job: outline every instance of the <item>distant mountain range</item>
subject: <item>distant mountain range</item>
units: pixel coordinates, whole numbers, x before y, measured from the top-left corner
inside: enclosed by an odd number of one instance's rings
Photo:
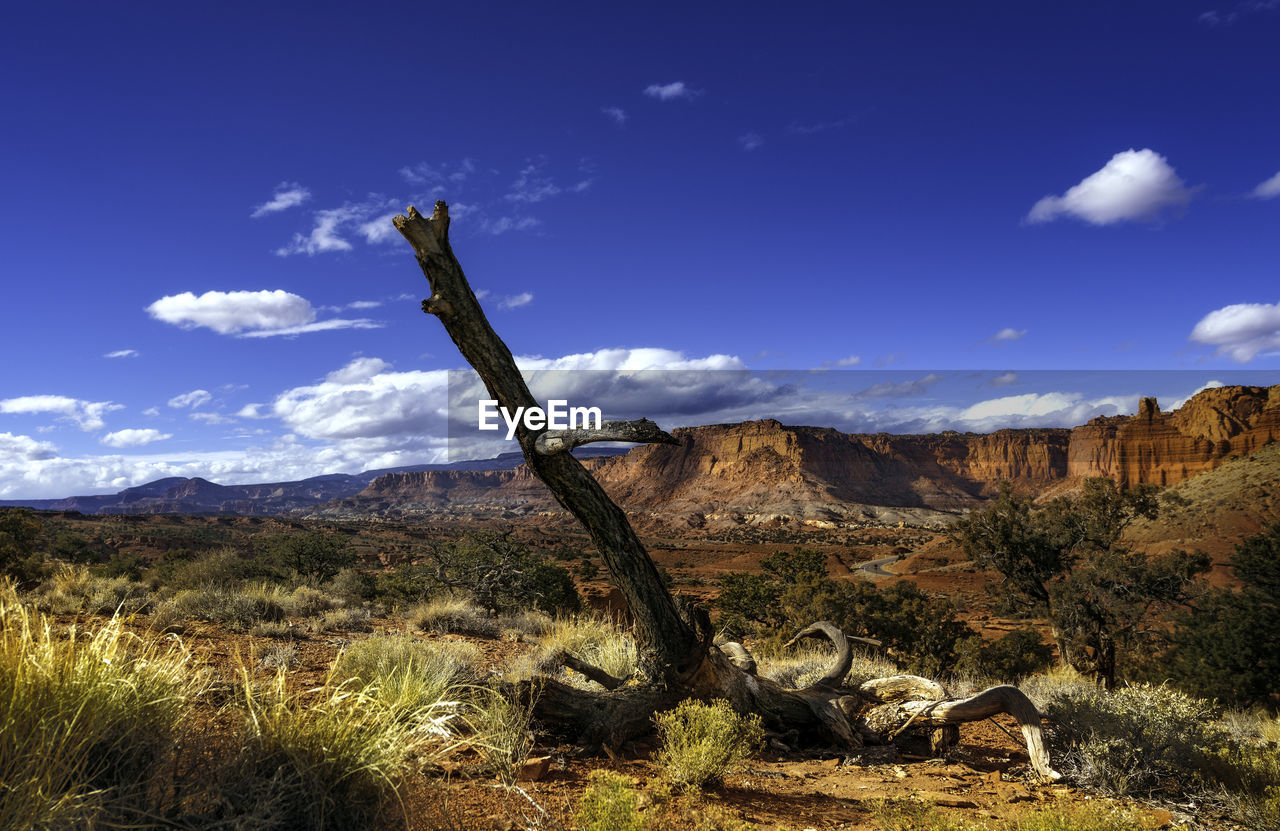
[[[1174,485],[1248,455],[1280,439],[1280,387],[1230,386],[1203,390],[1174,412],[1162,412],[1154,398],[1142,399],[1137,415],[1100,418],[1070,429],[1007,429],[985,434],[947,432],[927,435],[847,434],[830,428],[789,426],[773,420],[674,429],[677,445],[646,445],[631,449],[579,448],[581,457],[613,498],[642,523],[692,529],[796,522],[817,527],[850,520],[923,521],[984,503],[1006,479],[1023,492],[1042,494],[1070,489],[1086,476],[1108,476],[1123,484]],[[492,459],[321,476],[295,482],[222,486],[203,479],[163,479],[111,495],[0,503],[87,513],[289,514],[344,519],[371,517],[407,518],[436,514],[503,516],[560,513],[550,493],[530,472],[517,452]]]
[[[221,485],[202,478],[168,477],[107,495],[73,496],[58,499],[0,500],[0,507],[28,507],[40,510],[75,511],[87,514],[226,514],[267,516],[288,514],[307,510],[328,502],[356,495],[380,477],[394,474],[456,471],[467,472],[509,470],[524,463],[519,451],[502,454],[494,458],[443,464],[428,464],[367,471],[356,474],[330,474],[289,482],[235,485]],[[591,458],[626,453],[626,448],[583,447],[574,451],[579,458]]]

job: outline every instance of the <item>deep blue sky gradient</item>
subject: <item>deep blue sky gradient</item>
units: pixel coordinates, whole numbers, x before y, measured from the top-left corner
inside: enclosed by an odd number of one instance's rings
[[[831,367],[844,358],[900,370],[1188,370],[1186,394],[1227,370],[1280,369],[1274,349],[1242,363],[1188,339],[1198,320],[1233,303],[1279,303],[1280,201],[1250,195],[1280,169],[1280,3],[1151,2],[1025,3],[467,3],[411,6],[338,3],[41,3],[10,6],[0,27],[0,265],[6,285],[0,401],[42,395],[115,404],[93,428],[54,412],[0,412],[0,498],[111,490],[167,472],[239,481],[429,460],[431,443],[372,423],[310,434],[271,407],[285,391],[314,384],[358,358],[378,358],[390,373],[454,369],[462,364],[440,326],[417,311],[426,287],[403,241],[365,242],[353,223],[340,232],[351,250],[281,256],[275,252],[315,227],[318,212],[347,206],[370,215],[441,197],[465,207],[453,224],[454,247],[513,352],[550,358],[617,348],[663,348],[691,360],[726,354],[750,369]],[[1158,152],[1191,192],[1188,204],[1100,227],[1068,215],[1039,225],[1025,220],[1039,198],[1064,192],[1128,149]],[[159,321],[145,310],[164,295],[280,289],[306,298],[324,318],[367,318],[380,327],[249,339]],[[311,198],[297,207],[252,219],[282,182],[306,187]],[[523,169],[560,190],[534,203],[509,199]],[[468,174],[439,191],[400,172],[420,165]],[[169,438],[125,449],[102,444],[106,434],[148,428]],[[679,80],[696,94],[664,102],[643,91]],[[201,454],[250,452],[256,462],[209,468]],[[167,405],[170,398],[202,388],[212,397],[196,411]],[[505,311],[497,303],[528,291],[533,301]],[[324,311],[357,301],[382,304],[357,311]]]

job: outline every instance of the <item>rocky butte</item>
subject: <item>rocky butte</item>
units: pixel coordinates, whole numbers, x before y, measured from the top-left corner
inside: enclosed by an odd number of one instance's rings
[[[1249,453],[1280,438],[1280,385],[1271,387],[1232,386],[1202,390],[1174,412],[1161,413],[1155,398],[1142,399],[1137,415],[1100,418],[1071,429],[1012,429],[983,434],[949,432],[924,435],[848,434],[829,428],[788,426],[774,420],[675,429],[678,446],[644,445],[622,455],[586,461],[614,500],[633,511],[686,527],[766,522],[786,516],[814,523],[853,519],[924,519],[938,511],[953,512],[982,503],[1006,479],[1022,490],[1037,493],[1091,476],[1109,476],[1123,485],[1146,483],[1169,486]],[[556,509],[547,490],[523,466],[503,471],[431,471],[382,475],[356,496],[327,505],[325,514],[406,514],[486,507],[505,510],[544,511]]]

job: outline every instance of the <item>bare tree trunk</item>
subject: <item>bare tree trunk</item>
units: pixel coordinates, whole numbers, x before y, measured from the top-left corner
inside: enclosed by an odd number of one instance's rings
[[[725,699],[738,711],[759,713],[769,726],[798,733],[804,741],[847,749],[859,747],[865,740],[884,741],[911,729],[932,729],[991,715],[991,703],[1021,712],[1028,743],[1039,742],[1039,720],[1034,708],[1016,688],[994,688],[1002,693],[955,702],[937,701],[946,691],[922,678],[904,682],[894,679],[856,691],[842,686],[851,661],[848,640],[837,626],[818,621],[796,636],[824,635],[838,648],[833,667],[808,689],[790,690],[755,675],[754,661],[742,645],[715,647],[707,613],[672,597],[622,511],[580,463],[566,451],[588,441],[610,440],[678,443],[650,421],[611,422],[594,431],[530,430],[521,422],[515,432],[526,462],[562,505],[584,525],[630,608],[647,683],[616,685],[620,680],[586,666],[612,692],[587,692],[547,679],[512,690],[515,695],[536,695],[535,714],[551,729],[586,741],[615,743],[650,731],[652,715],[684,698]],[[432,290],[422,309],[437,316],[466,360],[476,370],[492,398],[508,410],[537,406],[508,348],[490,326],[451,249],[448,238],[449,220],[446,204],[438,201],[430,219],[411,207],[393,223],[411,245]],[[920,701],[901,703],[904,688],[912,693],[905,697],[926,698],[924,711],[910,709]],[[869,709],[879,713],[880,728],[861,715]],[[893,711],[873,707],[891,697]],[[1051,772],[1045,759],[1036,769]]]

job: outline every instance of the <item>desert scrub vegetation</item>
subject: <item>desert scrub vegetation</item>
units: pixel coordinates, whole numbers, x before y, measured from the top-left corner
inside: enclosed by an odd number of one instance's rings
[[[322,690],[299,693],[288,689],[287,673],[280,671],[266,687],[256,685],[245,671],[242,682],[246,727],[240,750],[232,767],[240,775],[223,792],[234,815],[251,815],[264,804],[271,808],[259,827],[321,829],[364,828],[385,818],[398,795],[410,757],[424,758],[448,748],[452,734],[449,724],[454,715],[450,702],[438,702],[414,708],[395,706],[379,695],[377,686],[342,683],[332,677]]]
[[[634,677],[638,671],[639,658],[636,644],[632,635],[607,618],[599,615],[578,615],[549,622],[536,639],[537,648],[518,661],[511,673],[517,677],[528,677],[534,674],[552,674],[565,683],[584,689],[601,689],[599,684],[575,671],[560,665],[560,655],[566,653],[603,671],[614,678],[624,680]]]
[[[1188,798],[1259,831],[1280,830],[1280,750],[1274,742],[1235,735],[1215,702],[1196,698],[1165,685],[1139,684],[1110,692],[1080,681],[1061,684],[1051,691],[1037,690],[1042,710],[1055,722],[1048,739],[1060,767],[1081,785],[1108,794],[1171,801]]]
[[[143,611],[150,607],[150,593],[145,586],[124,576],[110,577],[95,575],[84,565],[62,565],[40,587],[36,594],[37,603],[44,610],[57,614],[90,614],[113,615],[118,611],[127,614]]]
[[[219,623],[232,631],[249,631],[255,624],[265,621],[281,621],[285,615],[283,600],[287,595],[279,587],[262,585],[239,588],[209,587],[181,591],[163,603],[165,617],[177,620],[199,620]]]
[[[461,596],[442,596],[413,606],[408,610],[407,617],[412,627],[421,631],[443,634],[453,633],[486,638],[496,637],[501,630],[497,619],[476,605],[471,599]]]
[[[848,634],[880,640],[888,653],[909,672],[933,677],[954,667],[958,643],[974,633],[955,617],[955,609],[949,600],[928,595],[911,583],[902,581],[881,589],[865,580],[834,580],[827,575],[825,554],[819,551],[802,549],[791,552],[776,552],[761,560],[762,574],[729,573],[722,576],[716,606],[721,614],[720,629],[735,638],[752,636],[767,646],[779,646],[801,628],[816,620],[832,621]]]
[[[819,647],[783,650],[775,646],[766,646],[753,652],[758,661],[758,674],[788,688],[797,689],[807,686],[823,675],[832,664],[833,654],[829,648],[825,650]],[[896,675],[902,672],[897,664],[885,657],[855,650],[850,668],[842,682],[844,686],[855,687],[868,680]]]
[[[609,770],[594,770],[588,776],[588,785],[579,800],[575,818],[580,831],[643,831],[648,824],[647,819],[640,811],[641,799],[634,779]]]
[[[190,655],[176,639],[143,638],[127,632],[118,614],[95,630],[57,630],[46,616],[19,603],[11,585],[0,585],[0,784],[0,827],[8,829],[86,827],[90,825],[135,822],[145,819],[164,790],[161,777],[190,705],[203,689],[205,676],[192,667]]]
[[[469,697],[473,688],[480,680],[479,662],[482,654],[474,645],[464,642],[428,642],[400,635],[372,636],[350,645],[339,654],[334,666],[334,676],[340,681],[353,680],[394,712],[412,714],[439,707],[442,702],[459,702]]]
[[[708,704],[688,699],[671,710],[655,715],[654,720],[661,744],[656,760],[674,786],[704,788],[721,784],[725,777],[743,765],[763,744],[764,735],[760,717],[754,714],[740,715],[734,712],[727,701],[718,700]]]

